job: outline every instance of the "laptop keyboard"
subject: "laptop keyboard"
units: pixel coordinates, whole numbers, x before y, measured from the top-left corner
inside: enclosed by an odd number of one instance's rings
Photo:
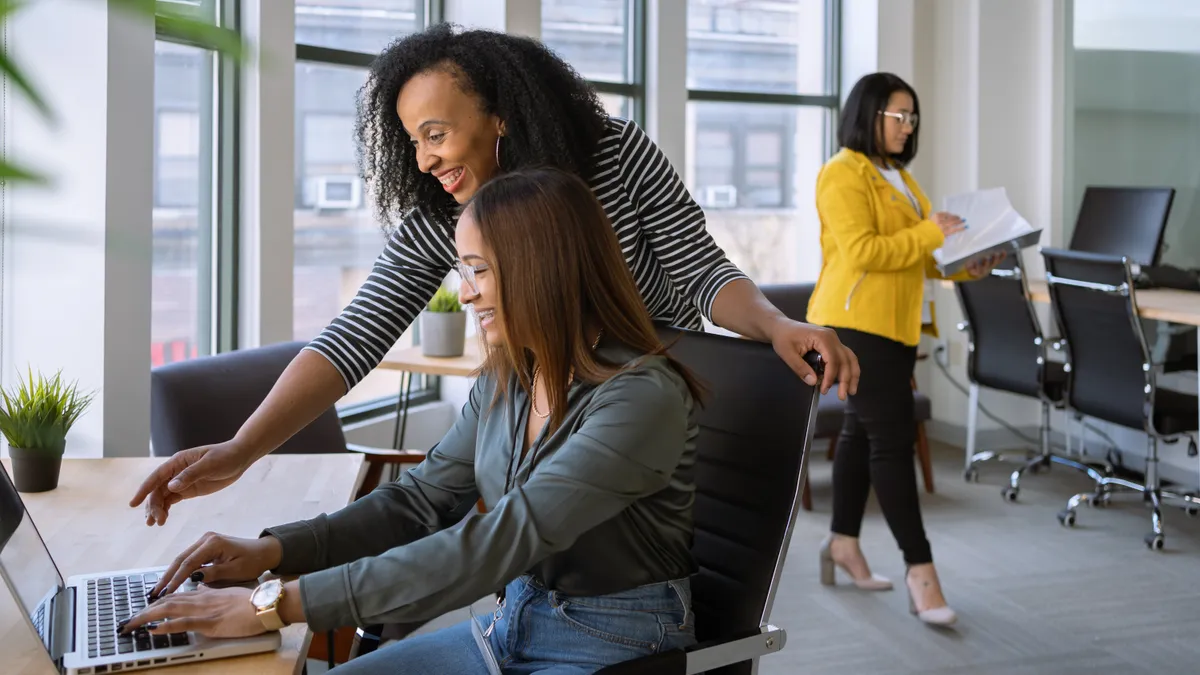
[[[117,635],[117,624],[144,610],[147,605],[147,594],[158,582],[160,575],[153,573],[88,580],[87,586],[88,638],[88,656],[92,658],[146,652],[189,644],[188,634],[152,635],[143,627],[124,635]]]

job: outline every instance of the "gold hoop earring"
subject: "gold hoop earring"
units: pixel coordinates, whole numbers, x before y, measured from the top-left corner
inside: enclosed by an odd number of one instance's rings
[[[503,137],[503,135],[498,135],[496,143],[496,148],[495,152],[496,162],[498,169],[503,170],[501,162],[500,149],[501,140]]]

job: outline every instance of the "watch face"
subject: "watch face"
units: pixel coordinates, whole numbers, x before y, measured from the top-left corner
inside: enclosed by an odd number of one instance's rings
[[[269,607],[277,601],[282,591],[283,585],[279,580],[272,580],[258,586],[253,592],[251,596],[251,600],[252,604],[259,608]]]

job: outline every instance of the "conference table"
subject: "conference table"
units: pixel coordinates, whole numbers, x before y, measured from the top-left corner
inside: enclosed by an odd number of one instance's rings
[[[48,492],[20,495],[64,578],[76,574],[165,565],[209,530],[241,537],[257,537],[263,528],[338,510],[352,501],[366,468],[361,455],[354,453],[297,455],[268,455],[251,466],[234,485],[213,494],[174,505],[165,526],[146,527],[142,508],[129,508],[126,503],[142,480],[163,459],[144,458],[64,459],[58,488]],[[304,624],[295,624],[281,630],[282,645],[274,652],[137,671],[169,673],[173,675],[297,675],[303,671],[311,635]],[[39,642],[33,636],[11,594],[0,583],[0,672],[38,675],[55,672]],[[4,467],[12,472],[7,458]]]

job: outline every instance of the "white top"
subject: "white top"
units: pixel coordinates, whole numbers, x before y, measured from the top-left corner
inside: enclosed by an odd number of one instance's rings
[[[903,194],[907,196],[918,214],[924,216],[919,202],[904,180],[899,170],[895,168],[886,168],[877,167],[882,175]]]

